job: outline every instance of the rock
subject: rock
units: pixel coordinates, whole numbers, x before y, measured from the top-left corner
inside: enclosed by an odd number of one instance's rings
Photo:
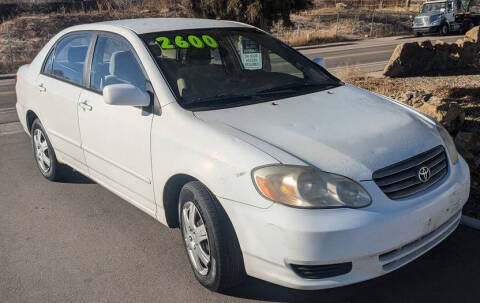
[[[423,67],[425,67],[425,62],[427,62],[432,58],[434,54],[433,50],[430,50],[426,48],[422,48],[421,44],[415,42],[410,43],[404,43],[397,45],[389,61],[384,69],[383,75],[391,77],[408,76],[420,74],[423,72]]]
[[[480,27],[475,27],[466,34],[463,40],[459,40],[455,43],[447,43],[438,40],[433,43],[429,40],[419,42],[404,43],[397,46],[385,68],[383,74],[390,77],[398,77],[417,76],[429,74],[436,72],[442,72],[450,70],[457,70],[465,68],[474,68],[480,65]]]
[[[417,97],[417,92],[406,92],[398,99],[403,102],[407,102]]]
[[[464,150],[471,151],[475,153],[480,152],[480,135],[474,132],[459,132],[455,138],[455,142],[457,146],[458,147]]]
[[[457,148],[460,153],[465,159],[471,167],[475,169],[480,168],[480,135],[476,133],[472,132],[459,132],[455,138],[455,143]]]
[[[476,26],[468,31],[465,35],[464,37],[464,41],[467,41],[475,43],[480,43],[480,26]]]
[[[407,91],[399,97],[398,96],[397,100],[407,104],[414,107],[419,107],[425,102],[429,100],[432,95],[431,93],[427,93],[416,91]]]
[[[422,95],[423,100],[424,102],[428,102],[433,95],[431,94],[433,93],[426,93]]]
[[[439,40],[436,40],[433,45],[433,48],[438,51],[442,52],[446,52],[450,54],[454,54],[458,53],[459,49],[459,45],[456,43],[447,43],[443,41]]]
[[[450,102],[444,101],[437,97],[433,96],[429,100],[428,102],[423,102],[420,106],[416,107],[421,111],[434,118],[438,122],[445,126],[447,130],[451,133],[457,132],[464,122],[465,118],[465,113],[461,107],[455,102]]]

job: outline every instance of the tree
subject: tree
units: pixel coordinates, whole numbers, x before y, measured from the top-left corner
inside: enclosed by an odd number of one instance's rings
[[[291,26],[290,13],[309,7],[312,4],[312,0],[184,0],[184,3],[193,13],[197,17],[213,19],[221,19],[238,21],[250,24],[267,30],[275,22],[282,19],[285,26]]]

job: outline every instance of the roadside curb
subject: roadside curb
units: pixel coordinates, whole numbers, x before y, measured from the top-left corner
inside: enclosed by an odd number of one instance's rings
[[[480,220],[469,216],[463,215],[462,214],[461,221],[462,224],[474,229],[480,230]]]
[[[0,74],[0,80],[13,79],[15,78],[16,74]]]

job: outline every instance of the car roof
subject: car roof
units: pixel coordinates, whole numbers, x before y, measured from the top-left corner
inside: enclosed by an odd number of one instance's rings
[[[192,18],[141,18],[137,19],[128,19],[108,21],[93,23],[100,25],[102,24],[127,28],[138,34],[141,34],[154,32],[178,30],[188,29],[211,28],[240,27],[252,27],[246,24],[238,22],[221,20],[202,19]]]

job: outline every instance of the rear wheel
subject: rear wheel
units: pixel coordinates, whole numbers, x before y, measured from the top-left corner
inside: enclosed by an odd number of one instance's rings
[[[55,153],[47,135],[42,125],[37,118],[32,125],[31,132],[33,152],[37,165],[40,171],[44,177],[52,181],[58,181],[63,177],[66,170],[66,167],[62,165],[57,161]]]
[[[179,202],[179,221],[185,247],[191,266],[196,278],[202,285],[211,290],[216,291],[227,289],[232,287],[242,282],[246,276],[244,268],[242,255],[236,234],[228,217],[221,205],[209,190],[201,183],[197,181],[193,181],[186,184],[181,190]]]
[[[423,34],[419,32],[415,32],[415,36],[417,37],[421,37],[422,35]]]

